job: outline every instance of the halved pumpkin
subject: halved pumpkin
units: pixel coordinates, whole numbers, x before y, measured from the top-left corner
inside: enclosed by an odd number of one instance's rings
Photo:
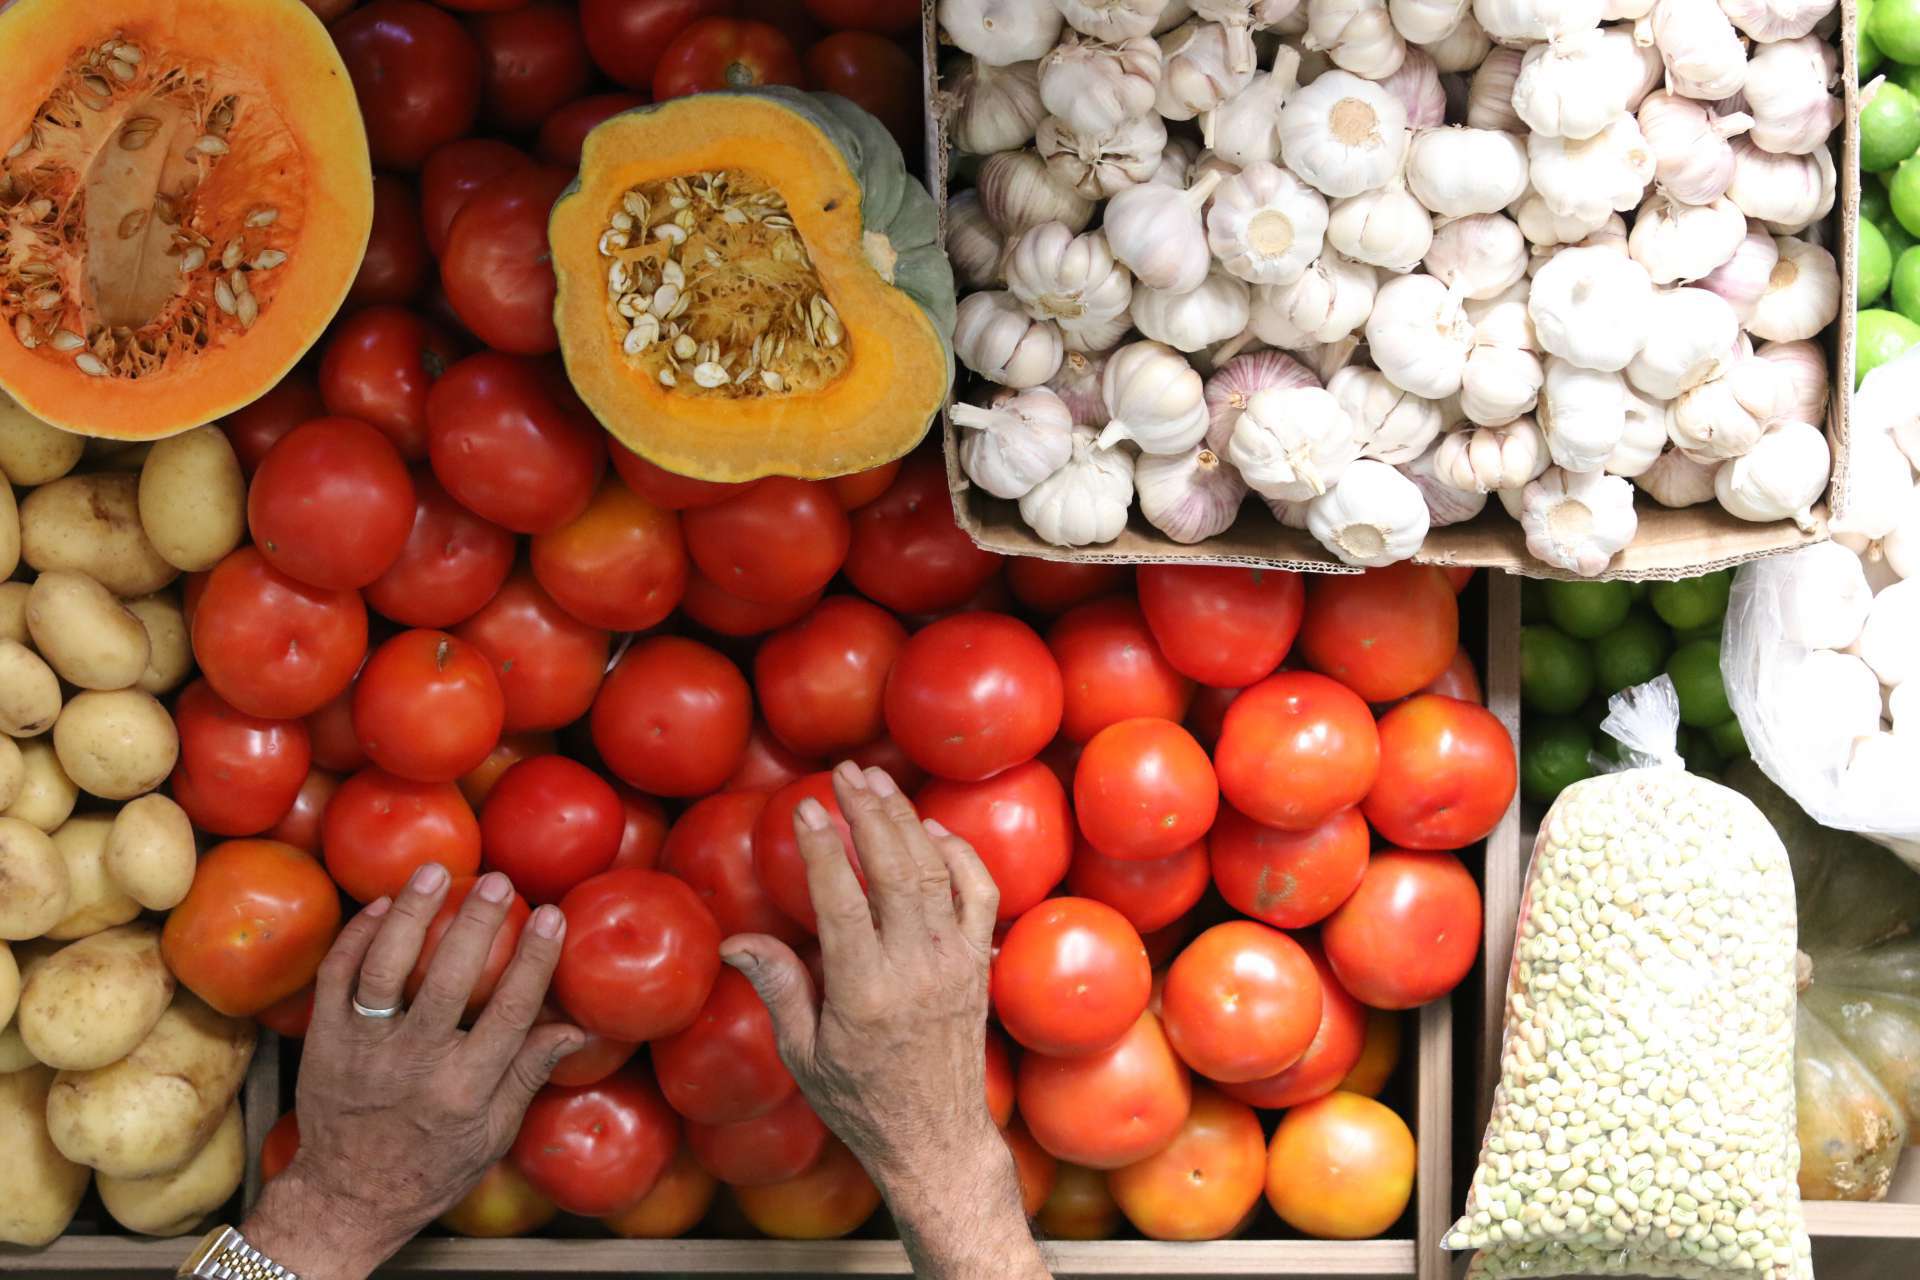
[[[125,439],[152,439],[196,427],[245,405],[277,383],[321,334],[352,284],[368,239],[373,210],[366,136],[350,80],[325,28],[300,0],[18,0],[0,15],[0,387],[38,418],[76,432]]]
[[[632,110],[601,123],[586,138],[579,178],[555,204],[548,231],[558,286],[554,315],[574,388],[612,435],[659,467],[703,480],[735,483],[775,474],[819,479],[867,469],[904,455],[922,438],[951,387],[954,287],[931,197],[908,175],[898,145],[875,119],[841,98],[770,88],[692,96]]]

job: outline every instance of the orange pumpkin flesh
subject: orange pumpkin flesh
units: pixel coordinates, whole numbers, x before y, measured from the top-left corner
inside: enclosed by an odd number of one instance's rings
[[[300,0],[117,0],[108,6],[63,0],[16,0],[0,22],[0,386],[34,416],[72,431],[123,439],[153,439],[204,424],[246,404],[273,386],[318,337],[346,295],[364,251],[371,226],[372,190],[366,138],[350,81],[325,29]]]

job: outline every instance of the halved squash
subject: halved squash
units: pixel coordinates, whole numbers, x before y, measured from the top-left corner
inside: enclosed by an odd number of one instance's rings
[[[371,228],[372,188],[366,136],[349,77],[324,26],[300,0],[19,0],[0,14],[0,387],[34,415],[54,425],[95,436],[150,440],[202,425],[254,400],[293,366],[329,323],[356,274]]]
[[[907,174],[898,145],[877,121],[842,98],[769,88],[692,96],[629,111],[601,123],[586,138],[579,178],[557,201],[548,228],[558,286],[555,317],[566,367],[578,393],[613,436],[650,461],[680,475],[729,484],[775,474],[820,479],[875,467],[906,453],[922,438],[951,387],[954,286],[930,196]]]

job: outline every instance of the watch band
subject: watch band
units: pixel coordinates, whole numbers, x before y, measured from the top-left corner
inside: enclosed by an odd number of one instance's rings
[[[209,1233],[176,1272],[178,1277],[200,1280],[298,1280],[298,1276],[253,1247],[238,1230],[230,1226],[222,1226]]]

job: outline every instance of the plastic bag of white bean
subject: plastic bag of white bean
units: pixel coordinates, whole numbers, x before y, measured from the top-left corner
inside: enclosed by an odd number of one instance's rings
[[[1747,798],[1685,772],[1676,748],[1678,701],[1665,676],[1616,696],[1603,728],[1623,744],[1624,768],[1567,787],[1542,821],[1523,898],[1508,991],[1500,1083],[1463,1215],[1443,1241],[1450,1250],[1476,1250],[1468,1278],[1643,1275],[1701,1280],[1811,1280],[1813,1272],[1797,1184],[1794,1074],[1796,913],[1789,859],[1768,822]]]

